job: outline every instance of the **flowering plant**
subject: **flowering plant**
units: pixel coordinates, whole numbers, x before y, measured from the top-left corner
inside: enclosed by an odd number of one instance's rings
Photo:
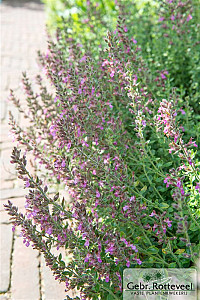
[[[55,91],[55,95],[49,94],[40,76],[36,77],[40,92],[34,92],[26,74],[23,74],[23,84],[28,106],[28,111],[21,106],[20,102],[11,90],[10,98],[24,116],[30,120],[30,126],[22,129],[10,115],[10,124],[18,142],[26,147],[26,152],[34,154],[37,164],[37,177],[28,171],[26,155],[15,147],[12,154],[11,162],[17,164],[18,176],[24,182],[24,187],[29,190],[26,197],[26,214],[21,214],[11,201],[5,206],[15,227],[20,225],[26,246],[31,245],[43,253],[47,264],[54,273],[55,278],[66,283],[66,291],[76,289],[79,295],[74,299],[122,299],[122,273],[124,268],[135,267],[189,267],[195,265],[199,252],[199,204],[200,178],[197,148],[198,144],[198,136],[188,138],[192,122],[185,117],[179,90],[171,87],[169,72],[164,68],[156,70],[147,60],[135,37],[130,37],[129,27],[125,25],[125,20],[120,15],[114,32],[109,31],[105,40],[107,47],[99,52],[98,57],[75,40],[64,30],[58,31],[56,43],[50,39],[48,53],[39,56],[44,71]],[[66,249],[68,259],[61,256],[61,248]],[[52,196],[51,189],[54,185],[59,192]],[[65,197],[68,188],[70,201]],[[190,115],[190,102],[186,112]],[[58,255],[54,254],[54,247],[58,249]]]

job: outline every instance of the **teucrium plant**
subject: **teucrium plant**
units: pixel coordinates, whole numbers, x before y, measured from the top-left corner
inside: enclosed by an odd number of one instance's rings
[[[11,202],[5,206],[15,227],[20,225],[23,238],[26,246],[31,245],[43,253],[47,264],[54,273],[55,278],[66,283],[66,290],[77,289],[80,295],[74,299],[122,299],[122,272],[124,267],[194,267],[199,251],[199,192],[200,188],[199,163],[195,156],[197,145],[192,137],[184,136],[183,128],[179,123],[184,112],[178,91],[170,87],[170,77],[166,69],[151,69],[134,37],[129,37],[129,29],[124,19],[120,16],[115,32],[108,32],[106,40],[107,47],[99,52],[99,56],[93,55],[64,31],[58,31],[56,43],[50,40],[48,52],[39,56],[43,68],[55,91],[55,98],[50,94],[42,83],[42,78],[38,75],[37,82],[41,92],[35,94],[25,73],[23,77],[23,84],[29,111],[24,110],[12,90],[10,98],[24,116],[30,120],[30,126],[22,129],[10,115],[10,123],[17,140],[35,157],[39,169],[43,169],[44,176],[33,176],[28,170],[26,156],[15,147],[12,154],[12,163],[16,164],[19,178],[24,181],[24,187],[29,190],[26,197],[26,212],[23,216]],[[58,251],[63,247],[71,257],[67,262],[61,254],[53,254],[54,246]],[[70,201],[59,196],[65,188],[69,189]],[[52,185],[56,185],[58,192],[53,196],[49,191]],[[190,120],[183,124],[190,129]]]

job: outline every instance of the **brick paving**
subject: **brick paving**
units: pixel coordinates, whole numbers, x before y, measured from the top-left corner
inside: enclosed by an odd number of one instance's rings
[[[0,178],[1,182],[0,209],[0,230],[1,236],[0,251],[1,262],[0,267],[1,271],[0,284],[0,300],[6,300],[11,299],[16,300],[20,300],[24,299],[29,300],[60,300],[65,299],[64,285],[60,285],[56,282],[46,266],[44,260],[36,250],[24,246],[18,230],[13,233],[9,218],[7,214],[4,210],[3,205],[9,199],[23,211],[24,199],[24,190],[22,184],[16,178],[16,172],[14,166],[10,164],[10,156],[13,146],[12,138],[9,134],[8,117],[9,109],[20,124],[24,123],[15,107],[8,103],[7,98],[9,94],[9,88],[12,88],[20,99],[23,99],[20,83],[22,71],[26,71],[31,80],[39,71],[37,63],[37,50],[46,50],[45,20],[44,7],[39,1],[34,0],[30,1],[26,0],[7,0],[0,3],[1,15],[1,53],[2,57],[1,82],[1,107],[0,111],[1,123],[1,138],[0,145],[1,167]]]

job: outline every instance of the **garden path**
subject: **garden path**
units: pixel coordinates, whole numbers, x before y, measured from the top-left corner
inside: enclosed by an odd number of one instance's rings
[[[3,207],[9,199],[21,209],[23,210],[24,200],[24,193],[23,184],[16,179],[16,174],[14,166],[10,164],[10,157],[13,146],[12,138],[9,134],[8,117],[9,109],[19,123],[23,125],[24,121],[19,115],[15,107],[6,100],[9,94],[9,88],[12,88],[17,96],[23,100],[23,93],[20,85],[21,73],[25,70],[31,79],[35,78],[39,70],[36,60],[37,56],[37,50],[43,50],[46,48],[45,19],[44,7],[39,0],[34,0],[30,1],[26,0],[5,0],[0,4],[1,14],[1,52],[2,56],[1,83],[1,108],[0,112],[1,122],[1,139],[0,146],[1,166],[0,181],[1,179],[0,212],[0,231],[1,235],[0,252],[1,261],[0,266],[1,275],[0,280],[0,300],[12,299],[15,300],[20,300],[24,299],[29,300],[63,300],[65,297],[65,285],[60,285],[54,279],[50,271],[46,266],[42,256],[35,250],[30,247],[26,248],[23,244],[22,238],[16,237],[19,235],[19,231],[12,232],[12,226],[9,221],[9,218]]]

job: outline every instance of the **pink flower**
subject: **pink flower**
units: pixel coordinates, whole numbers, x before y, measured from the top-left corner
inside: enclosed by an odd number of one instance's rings
[[[52,233],[52,228],[50,226],[46,231],[47,234],[51,235]]]
[[[90,258],[91,255],[88,253],[85,258],[84,261],[84,262],[88,262]]]
[[[84,140],[82,143],[82,147],[83,146],[89,147],[89,146]]]
[[[115,71],[113,69],[112,72],[110,74],[111,77],[114,77]]]
[[[99,263],[102,263],[102,258],[101,260],[100,254],[97,254],[97,258]]]
[[[162,79],[166,79],[166,76],[162,73],[161,72],[161,77]]]
[[[153,229],[154,232],[155,230],[158,226],[157,224],[156,224],[154,224]]]
[[[125,238],[121,238],[121,242],[122,240],[127,246],[128,244],[128,243],[126,239]]]
[[[176,143],[178,139],[179,135],[177,134],[175,134],[174,141]]]
[[[188,22],[193,18],[192,15],[189,14],[187,18],[187,22]]]
[[[130,261],[129,260],[125,260],[127,261],[126,265],[129,269],[130,265]]]
[[[65,286],[66,284],[66,289],[69,285],[68,280],[66,278]]]
[[[99,198],[100,198],[101,195],[100,194],[98,190],[96,190],[96,197]]]
[[[168,175],[164,180],[164,183],[166,183],[166,187],[169,187],[170,183],[171,184],[173,183],[169,180],[172,178]]]
[[[196,184],[195,189],[199,191],[200,194],[200,182],[199,182],[197,183]]]
[[[102,63],[103,68],[104,66],[109,64],[109,61],[107,59],[103,61],[105,62]]]
[[[155,216],[156,214],[155,210],[153,210],[151,214],[148,216]]]
[[[25,187],[30,187],[30,183],[28,178],[25,184]]]
[[[78,111],[78,106],[77,105],[73,105],[73,109],[75,113]]]
[[[66,166],[64,165],[66,165],[64,160],[63,159],[61,166],[64,167]]]
[[[129,205],[127,205],[123,207],[124,212],[125,211],[129,209]]]
[[[29,247],[30,243],[28,240],[25,245],[27,246],[25,247]]]
[[[180,109],[180,111],[184,116],[186,114],[184,110],[182,109]]]
[[[68,151],[71,147],[71,143],[70,141],[67,145]]]
[[[135,196],[133,196],[130,198],[130,202],[134,201],[135,200]]]
[[[164,21],[164,17],[161,17],[157,20],[160,22]]]
[[[146,126],[146,121],[144,120],[142,120],[142,124],[145,128]]]
[[[104,160],[104,164],[109,164],[109,158],[105,158]]]
[[[131,39],[134,44],[137,44],[137,40],[133,38]]]
[[[117,191],[114,193],[115,197],[119,197],[119,192]]]
[[[116,272],[117,278],[118,276],[119,281],[121,281],[121,276],[119,272]]]
[[[135,245],[131,244],[130,245],[131,249],[135,251],[135,252],[139,252],[138,251]]]
[[[172,226],[172,221],[169,220],[169,218],[165,219],[164,222],[166,222],[169,228]]]
[[[88,247],[89,245],[89,240],[87,239],[84,245],[84,246]]]
[[[177,183],[177,187],[181,188],[181,180],[182,179],[178,178]]]
[[[136,259],[136,261],[140,266],[142,263],[143,262],[139,259]]]
[[[84,55],[80,60],[80,62],[82,62],[86,60],[86,56]]]
[[[124,32],[127,32],[128,30],[126,26],[124,26]]]
[[[114,243],[110,243],[109,246],[109,248],[106,248],[105,253],[110,253],[112,255],[115,249]]]
[[[183,196],[185,193],[183,188],[181,188],[181,195]]]
[[[107,275],[105,279],[106,282],[109,282],[109,275]]]

